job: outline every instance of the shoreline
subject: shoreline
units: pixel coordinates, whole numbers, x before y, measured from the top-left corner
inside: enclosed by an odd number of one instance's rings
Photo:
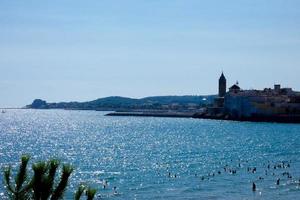
[[[223,116],[214,116],[202,114],[200,114],[192,112],[163,112],[159,113],[153,112],[112,112],[105,115],[106,116],[119,116],[123,117],[127,116],[142,117],[160,117],[181,118],[186,118],[203,119],[222,120],[229,121],[250,122],[258,122],[279,123],[290,123],[299,124],[300,122],[300,116],[293,117],[287,116],[272,116],[268,117],[262,116],[249,117],[245,118],[230,118],[226,116],[222,115]]]
[[[193,117],[195,113],[191,113],[177,112],[162,112],[158,113],[154,112],[114,112],[104,115],[107,116],[128,116],[145,117],[162,117],[179,118],[193,118]]]

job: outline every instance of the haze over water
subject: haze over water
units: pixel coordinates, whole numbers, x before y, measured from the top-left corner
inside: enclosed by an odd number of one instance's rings
[[[71,189],[67,191],[69,198],[82,180],[99,189],[98,193],[105,199],[295,199],[300,196],[300,186],[298,182],[300,178],[300,124],[254,123],[191,119],[159,118],[116,117],[106,117],[104,112],[88,111],[39,110],[9,110],[5,113],[0,115],[0,169],[9,164],[16,167],[22,154],[27,153],[32,156],[32,161],[36,161],[56,157],[71,164],[76,168],[71,179]],[[273,169],[273,165],[282,161],[290,161],[290,168],[282,169]],[[237,174],[230,174],[222,168],[226,166],[237,170]],[[247,173],[247,167],[257,167],[257,173]],[[108,180],[108,187],[104,191],[102,183],[103,179]],[[257,192],[252,192],[252,184],[253,180],[257,186]],[[290,172],[292,179],[282,175],[285,171]],[[3,184],[0,188],[0,199],[4,198],[3,193]],[[117,187],[118,195],[113,195],[113,186]],[[281,179],[279,186],[275,185],[277,178]],[[268,163],[272,167],[265,173]],[[1,185],[4,179],[1,175],[0,179]],[[260,176],[264,180],[259,180]]]

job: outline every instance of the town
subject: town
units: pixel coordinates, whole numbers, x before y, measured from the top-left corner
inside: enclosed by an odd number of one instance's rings
[[[213,105],[206,108],[204,112],[196,114],[195,116],[201,118],[209,118],[222,119],[254,121],[267,121],[290,122],[300,122],[300,92],[294,91],[290,88],[281,88],[280,84],[275,84],[273,89],[271,88],[266,88],[262,90],[258,90],[254,89],[250,90],[244,90],[240,88],[238,82],[230,87],[228,92],[226,89],[227,87],[226,79],[223,73],[222,73],[219,79],[219,90],[218,97],[215,98]]]

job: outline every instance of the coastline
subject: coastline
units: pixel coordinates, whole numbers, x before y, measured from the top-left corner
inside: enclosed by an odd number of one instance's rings
[[[195,113],[183,112],[114,112],[106,114],[106,116],[128,116],[145,117],[164,117],[181,118],[193,118],[193,117]]]
[[[125,116],[146,117],[161,117],[182,118],[189,118],[202,119],[223,120],[229,121],[252,122],[261,122],[280,123],[300,123],[300,116],[293,116],[295,117],[287,116],[256,116],[250,117],[232,118],[227,116],[221,115],[209,115],[201,113],[201,114],[193,112],[136,112],[132,111],[134,112],[112,112],[105,115],[108,116]]]

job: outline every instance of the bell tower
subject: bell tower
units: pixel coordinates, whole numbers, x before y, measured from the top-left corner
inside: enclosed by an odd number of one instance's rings
[[[226,93],[226,79],[223,73],[223,71],[219,79],[219,97],[224,97]]]

